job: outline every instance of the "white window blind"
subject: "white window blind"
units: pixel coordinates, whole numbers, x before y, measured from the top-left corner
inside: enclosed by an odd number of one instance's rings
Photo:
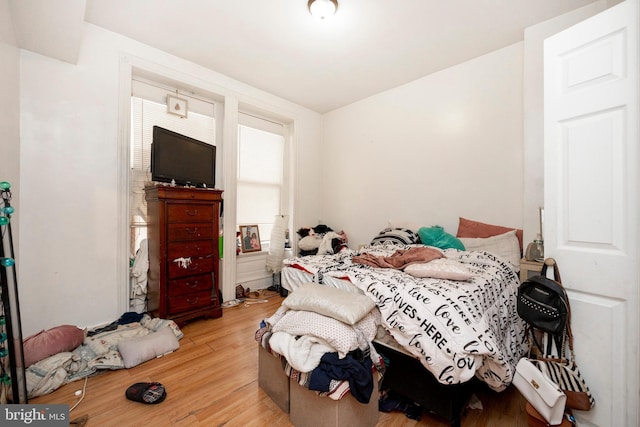
[[[237,215],[238,225],[258,225],[263,250],[267,250],[276,215],[282,214],[284,176],[285,130],[282,124],[263,119],[240,112],[239,117],[238,142]]]
[[[131,190],[130,201],[131,250],[133,255],[139,246],[139,241],[146,237],[146,206],[144,188],[151,181],[151,148],[153,128],[156,125],[210,144],[215,145],[215,132],[214,103],[178,92],[174,89],[152,84],[134,79],[132,83],[131,112],[130,173],[130,184]],[[166,101],[167,93],[187,100],[188,113],[186,119],[167,112]]]

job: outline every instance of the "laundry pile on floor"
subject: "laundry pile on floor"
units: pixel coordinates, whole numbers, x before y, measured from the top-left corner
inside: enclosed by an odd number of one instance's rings
[[[62,325],[36,334],[24,340],[24,350],[26,370],[27,393],[29,398],[45,395],[70,382],[84,378],[102,371],[129,368],[177,349],[179,345],[178,340],[183,337],[183,333],[174,321],[152,317],[148,315],[130,312],[124,314],[117,320],[108,325],[86,331],[70,325]]]

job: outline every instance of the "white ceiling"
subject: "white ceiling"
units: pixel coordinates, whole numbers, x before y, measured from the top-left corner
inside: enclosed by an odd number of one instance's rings
[[[591,3],[596,0],[339,0],[338,13],[329,21],[316,21],[308,13],[306,0],[9,0],[19,47],[75,63],[81,38],[82,14],[85,21],[145,43],[316,111],[323,113],[522,40],[524,28]]]

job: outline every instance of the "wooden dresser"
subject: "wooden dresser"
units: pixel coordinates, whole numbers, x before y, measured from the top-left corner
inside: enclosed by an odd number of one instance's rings
[[[180,325],[191,319],[199,317],[220,317],[222,313],[219,296],[219,219],[222,190],[175,187],[156,185],[145,188],[147,205],[149,262],[148,295],[148,311],[155,316],[166,319],[172,319]]]

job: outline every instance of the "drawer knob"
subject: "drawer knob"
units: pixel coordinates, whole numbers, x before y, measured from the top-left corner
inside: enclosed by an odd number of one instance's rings
[[[197,234],[198,232],[198,228],[196,227],[192,229],[190,228],[186,228],[186,232],[190,234]]]
[[[194,305],[198,303],[199,297],[196,296],[196,297],[192,299],[190,298],[187,299],[187,303],[191,305]]]
[[[186,211],[185,211],[187,215],[193,216],[197,216],[198,215],[198,211],[197,209],[192,211],[192,210],[187,209]]]
[[[196,281],[192,283],[190,282],[188,282],[186,286],[189,288],[196,288],[198,285],[198,281]]]

